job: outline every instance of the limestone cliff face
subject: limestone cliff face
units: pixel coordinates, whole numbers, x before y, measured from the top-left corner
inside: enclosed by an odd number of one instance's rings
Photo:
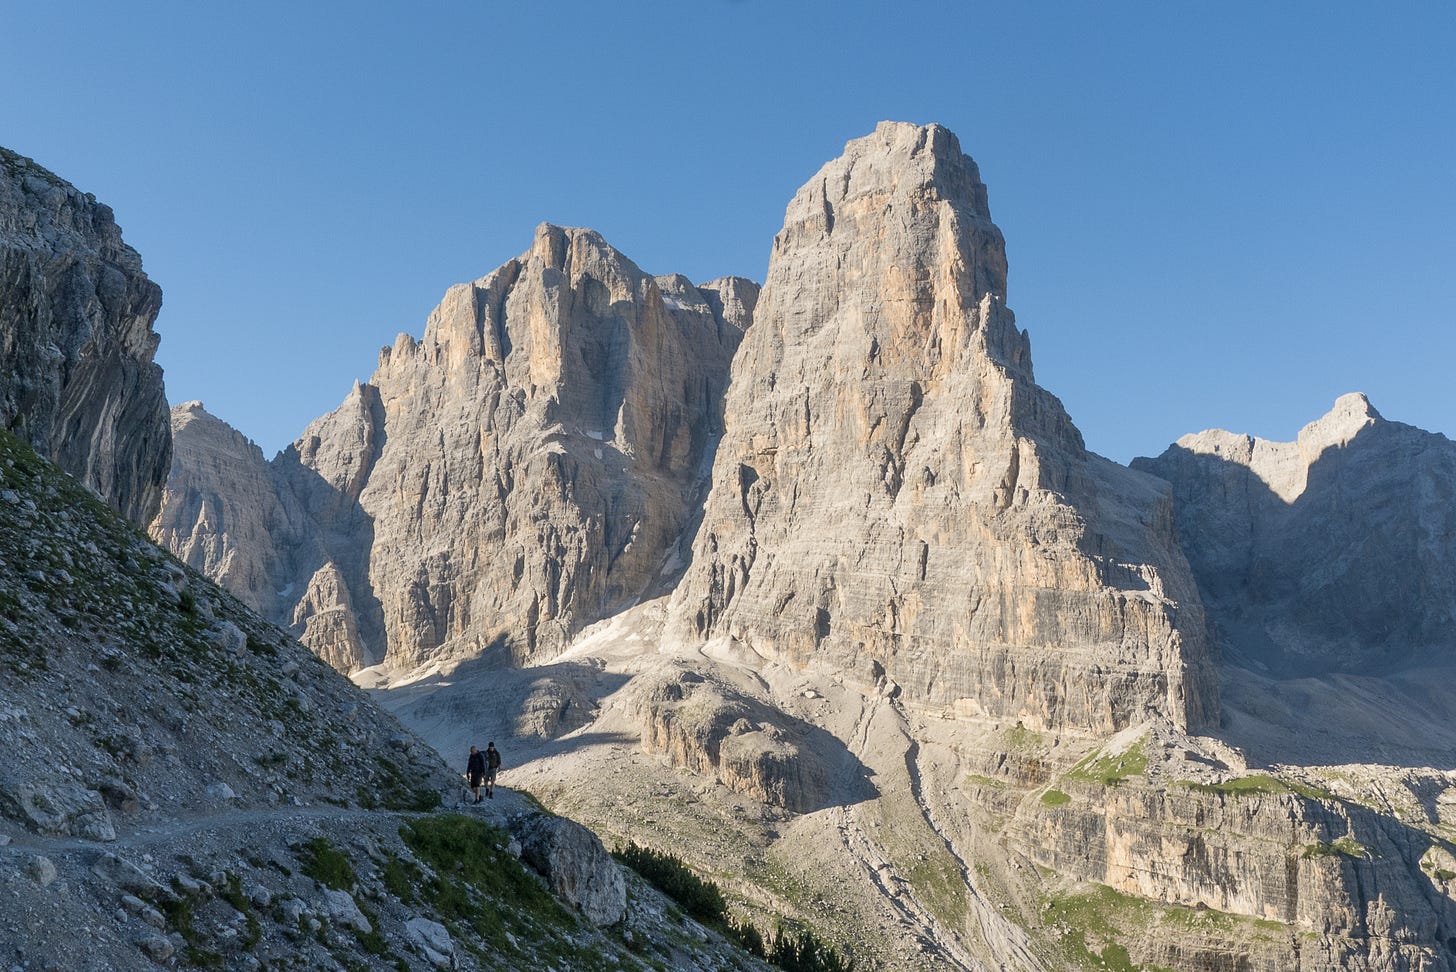
[[[1218,430],[1185,436],[1156,459],[1136,459],[1134,465],[1173,483],[1178,530],[1223,650],[1235,662],[1283,676],[1341,672],[1383,674],[1411,664],[1436,664],[1456,660],[1451,633],[1456,620],[1456,564],[1450,540],[1456,532],[1456,449],[1444,436],[1383,419],[1362,394],[1342,396],[1327,415],[1303,428],[1294,442],[1279,443]]]
[[[265,527],[237,537],[237,546],[272,545],[272,551],[239,551],[229,563],[249,563],[283,598],[268,612],[334,665],[347,671],[383,661],[405,668],[445,655],[466,656],[493,649],[516,661],[548,659],[581,627],[671,582],[682,567],[678,541],[693,515],[718,434],[729,363],[753,314],[758,287],[732,277],[695,287],[682,276],[650,277],[592,231],[542,225],[529,252],[478,280],[450,288],[418,341],[405,334],[381,353],[379,368],[367,384],[357,385],[339,409],[317,420],[271,466],[277,497],[252,504]],[[189,557],[210,542],[216,549],[205,559],[218,579],[232,541],[192,539],[189,526],[165,533],[170,548]],[[196,492],[186,470],[177,471],[169,488]]]
[[[161,290],[143,274],[140,255],[124,243],[110,208],[29,160],[0,147],[0,423],[98,493],[135,523],[145,525],[156,511],[169,467],[171,444],[161,369],[152,362],[159,339],[152,327],[161,305]]]
[[[287,522],[273,472],[257,445],[205,410],[201,402],[192,401],[172,408],[171,415],[174,448],[172,466],[162,505],[150,528],[152,538],[190,565],[225,587],[253,610],[270,617],[276,614],[280,553],[286,544],[280,528]]]
[[[895,683],[911,704],[1050,727],[1117,728],[1151,709],[1193,726],[1216,718],[1216,687],[1206,655],[1201,605],[1173,536],[1167,488],[1090,454],[1058,400],[1034,382],[1028,340],[1004,306],[1007,259],[975,165],[945,128],[885,123],[815,175],[790,202],[752,328],[736,361],[703,525],[674,605],[677,629],[690,637],[730,636],[769,656],[825,663],[869,682]]]
[[[530,251],[483,279],[451,289],[431,317],[421,342],[403,338],[383,354],[374,379],[383,420],[377,455],[359,495],[359,506],[374,523],[369,582],[379,601],[387,653],[400,665],[417,664],[449,641],[471,654],[502,641],[516,660],[551,656],[581,627],[633,601],[656,584],[691,512],[689,502],[718,429],[729,364],[743,332],[743,287],[719,287],[718,308],[683,277],[650,278],[593,232],[542,226]],[[330,481],[340,478],[324,444],[308,466]]]

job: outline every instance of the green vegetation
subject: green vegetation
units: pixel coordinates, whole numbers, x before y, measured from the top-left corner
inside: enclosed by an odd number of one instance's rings
[[[650,883],[679,904],[689,916],[704,924],[721,924],[726,918],[726,901],[717,885],[699,877],[679,857],[639,846],[629,841],[625,848],[617,848],[611,853],[615,859],[636,871]]]
[[[1103,885],[1093,885],[1089,891],[1050,898],[1044,915],[1047,926],[1064,926],[1061,943],[1068,957],[1077,967],[1115,972],[1170,972],[1155,966],[1141,966],[1134,963],[1125,947],[1115,940],[1126,932],[1126,927],[1147,919],[1153,909],[1151,904],[1141,899],[1123,894]]]
[[[223,955],[201,948],[200,936],[194,925],[196,899],[180,888],[174,887],[175,897],[160,902],[159,906],[171,929],[181,935],[186,946],[185,959],[190,966],[198,968],[223,968]]]
[[[407,822],[400,832],[408,848],[435,873],[426,880],[419,868],[405,862],[385,862],[385,886],[408,904],[421,903],[433,909],[458,942],[491,967],[499,966],[503,958],[523,968],[552,966],[588,972],[604,972],[619,966],[585,941],[577,942],[578,919],[506,850],[509,838],[505,831],[474,818],[453,814],[420,816]],[[461,934],[462,925],[490,946],[489,952],[469,944],[471,936]]]
[[[1441,868],[1436,868],[1433,872],[1434,877],[1438,880],[1444,882],[1448,882],[1456,879],[1456,872]]]
[[[241,887],[241,880],[239,876],[229,871],[226,875],[226,883],[218,892],[220,897],[246,918],[246,929],[239,942],[245,950],[252,950],[260,940],[262,931],[261,925],[253,911],[251,903],[243,893]]]
[[[1264,794],[1274,795],[1291,794],[1317,801],[1337,799],[1333,793],[1295,781],[1288,781],[1265,775],[1255,775],[1233,779],[1215,784],[1207,784],[1183,780],[1182,785],[1196,792],[1230,794],[1238,796]]]
[[[751,923],[737,921],[728,915],[725,899],[717,885],[701,878],[683,861],[674,855],[639,846],[629,841],[625,848],[619,847],[613,851],[613,857],[634,870],[656,888],[679,904],[685,912],[700,923],[717,931],[749,953],[789,972],[851,972],[853,964],[805,928],[795,933],[780,926],[768,942]]]
[[[1230,941],[1278,941],[1288,934],[1288,927],[1281,922],[1236,915],[1204,907],[1192,908],[1155,902],[1094,884],[1077,891],[1053,895],[1045,899],[1044,923],[1047,928],[1060,929],[1062,949],[1074,968],[1120,972],[1168,972],[1160,966],[1135,963],[1123,942],[1143,939],[1155,928],[1159,936],[1192,943],[1200,940],[1226,947]]]
[[[1331,843],[1320,842],[1306,846],[1302,855],[1303,859],[1313,859],[1321,857],[1342,856],[1354,859],[1362,859],[1368,856],[1365,848],[1351,837],[1345,836]]]
[[[1143,742],[1140,741],[1121,754],[1101,754],[1099,750],[1085,758],[1068,772],[1064,778],[1069,781],[1100,784],[1106,786],[1115,786],[1134,776],[1145,775],[1147,770],[1147,757]]]
[[[347,857],[336,849],[324,838],[315,838],[297,848],[302,873],[335,890],[350,890],[357,882],[357,877]]]
[[[1009,751],[1024,751],[1042,748],[1045,744],[1041,734],[1033,730],[1028,729],[1019,722],[1014,726],[1007,730],[1005,736]]]
[[[1071,797],[1067,793],[1054,789],[1050,789],[1043,793],[1040,799],[1043,804],[1050,807],[1055,807],[1065,805],[1071,801]]]

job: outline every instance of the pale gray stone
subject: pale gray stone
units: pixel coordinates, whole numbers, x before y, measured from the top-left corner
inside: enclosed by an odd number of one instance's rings
[[[366,934],[372,931],[372,925],[359,908],[353,896],[345,890],[325,889],[322,895],[322,905],[319,911],[329,918],[333,923],[349,927]]]
[[[542,874],[554,892],[574,906],[592,923],[599,926],[613,925],[621,920],[626,910],[626,885],[617,866],[595,834],[575,822],[559,817],[540,815],[528,821],[517,831],[522,847],[522,860]]]
[[[410,940],[421,949],[432,964],[440,968],[453,968],[454,943],[448,931],[443,925],[422,917],[415,917],[405,922],[406,933]]]
[[[26,875],[38,885],[43,888],[48,887],[57,880],[58,874],[56,866],[47,856],[37,855],[28,860],[25,870]]]
[[[1005,306],[1007,260],[976,166],[944,127],[885,123],[820,170],[793,198],[775,243],[765,286],[734,366],[707,504],[689,570],[674,594],[672,609],[678,639],[730,638],[769,658],[828,667],[874,690],[897,682],[907,704],[967,717],[1019,720],[1038,727],[1116,730],[1154,710],[1184,725],[1203,726],[1217,719],[1217,685],[1207,653],[1198,593],[1172,534],[1168,487],[1089,453],[1059,401],[1034,382],[1028,337]]]
[[[8,809],[21,817],[40,833],[58,836],[74,836],[100,841],[116,840],[116,832],[108,809],[101,794],[78,783],[60,781],[49,783],[32,780],[0,779],[0,809]]]

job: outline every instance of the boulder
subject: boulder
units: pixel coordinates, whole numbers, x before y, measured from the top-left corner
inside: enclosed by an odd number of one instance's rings
[[[523,822],[516,831],[522,850],[521,859],[544,877],[554,892],[575,907],[592,923],[599,926],[614,925],[622,919],[626,911],[626,885],[618,867],[595,834],[579,824],[564,818],[536,814]]]

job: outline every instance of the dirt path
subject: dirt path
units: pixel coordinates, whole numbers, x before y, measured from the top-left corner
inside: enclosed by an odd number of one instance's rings
[[[242,809],[171,819],[140,827],[107,841],[73,837],[47,836],[28,831],[12,835],[12,842],[0,848],[0,853],[32,853],[53,856],[146,850],[180,843],[194,837],[229,834],[242,830],[254,831],[267,828],[326,823],[345,828],[348,824],[363,820],[394,820],[410,815],[403,811],[313,805]],[[459,805],[458,812],[485,812],[496,823],[525,809],[527,801],[517,795],[501,792],[503,799],[490,806]]]

